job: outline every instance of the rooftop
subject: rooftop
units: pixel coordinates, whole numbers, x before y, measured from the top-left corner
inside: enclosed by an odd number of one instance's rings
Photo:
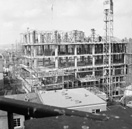
[[[39,93],[38,94],[43,104],[54,106],[61,107],[70,108],[82,106],[94,105],[101,104],[106,104],[106,102],[92,93],[88,90],[83,88],[79,88],[75,89],[71,89],[65,90],[67,89],[52,91],[39,91]]]

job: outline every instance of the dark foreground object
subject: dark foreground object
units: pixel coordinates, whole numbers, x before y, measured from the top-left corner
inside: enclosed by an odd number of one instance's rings
[[[72,110],[64,108],[63,108],[52,106],[40,104],[24,101],[17,100],[8,98],[0,97],[0,110],[3,110],[9,112],[20,114],[25,116],[25,117],[30,119],[30,117],[34,118],[38,118],[47,117],[63,115],[70,116],[74,116],[85,117],[90,119],[102,121],[107,120],[107,117],[103,115],[93,115],[95,114],[80,111]]]
[[[96,121],[86,118],[84,118],[76,116],[66,116],[50,117],[46,118],[36,119],[29,120],[25,122],[25,129],[132,129],[132,109],[128,108],[126,108],[119,106],[113,106],[109,111],[103,112],[101,113],[106,115],[110,118],[106,121]]]
[[[46,105],[40,104],[24,101],[17,100],[1,97],[0,98],[0,110],[3,110],[8,112],[8,125],[9,129],[14,129],[13,124],[13,113],[24,115],[26,119],[25,124],[25,129],[132,129],[132,109],[130,108],[119,105],[109,107],[108,111],[102,112],[99,114],[93,114],[85,112],[79,111],[71,110],[64,108],[57,107]]]

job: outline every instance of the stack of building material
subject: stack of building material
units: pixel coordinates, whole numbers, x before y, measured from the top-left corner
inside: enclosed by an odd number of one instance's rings
[[[124,94],[120,101],[121,101],[122,104],[126,105],[131,103],[131,107],[132,105],[132,85],[130,85],[126,87],[124,93]]]
[[[85,41],[85,39],[84,32],[82,31],[76,30],[64,32],[64,31],[39,31],[34,30],[32,31],[26,32],[24,35],[24,37],[23,42],[28,43],[53,43],[68,42],[72,43],[77,42],[81,42]]]
[[[69,42],[73,43],[76,42],[83,42],[84,40],[84,32],[82,31],[75,30],[68,32],[68,38]]]

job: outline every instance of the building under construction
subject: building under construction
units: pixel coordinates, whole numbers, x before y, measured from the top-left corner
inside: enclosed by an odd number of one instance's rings
[[[91,29],[91,35],[87,37],[83,31],[75,30],[67,32],[61,31],[43,31],[31,30],[27,29],[27,31],[21,35],[22,46],[23,56],[23,60],[21,72],[21,76],[30,84],[32,88],[29,87],[28,90],[31,91],[35,88],[46,89],[46,90],[66,88],[71,88],[86,87],[90,89],[95,89],[95,88],[107,93],[109,95],[115,96],[119,96],[123,94],[122,89],[124,89],[125,83],[125,79],[127,70],[126,65],[126,42],[119,40],[113,36],[113,4],[112,0],[106,0],[104,3],[104,11],[105,19],[104,17],[105,29],[105,36],[100,36],[95,33],[95,29]]]
[[[25,76],[32,78],[36,78],[40,80],[42,79],[43,87],[51,89],[58,88],[63,88],[86,87],[98,87],[103,90],[107,90],[107,86],[108,82],[105,83],[104,79],[107,73],[104,70],[106,64],[104,64],[104,57],[106,53],[104,49],[104,45],[105,41],[101,36],[96,37],[95,33],[92,32],[91,37],[85,37],[84,32],[76,30],[68,32],[58,32],[60,31],[48,32],[32,31],[30,30],[23,34],[23,45],[22,43],[23,51],[23,62],[22,69],[21,73]],[[111,89],[115,95],[120,93],[114,92],[119,88],[124,86],[126,70],[125,56],[126,50],[126,43],[119,41],[113,40],[115,41],[111,45],[112,47],[111,52],[112,62],[111,66],[112,86]],[[31,76],[28,75],[33,75]]]

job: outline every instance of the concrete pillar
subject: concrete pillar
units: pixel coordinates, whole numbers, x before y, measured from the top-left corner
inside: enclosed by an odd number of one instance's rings
[[[77,45],[75,45],[74,48],[74,53],[75,57],[74,60],[75,64],[74,62],[75,66],[75,70],[76,68],[75,73],[75,78],[77,78],[77,70],[78,72],[77,67]]]
[[[124,75],[126,75],[126,65],[124,65]],[[129,72],[128,69],[127,71]]]
[[[27,43],[30,43],[30,32],[27,32]]]
[[[93,43],[92,49],[92,53],[93,57],[92,66],[95,67],[95,45]]]
[[[35,39],[35,43],[38,43],[38,32],[36,32]]]
[[[55,68],[58,68],[58,46],[56,44],[55,49]]]
[[[68,54],[68,45],[65,46],[66,54],[67,56]]]
[[[111,66],[111,55],[109,55],[109,66]],[[109,53],[111,53],[111,45],[109,46]],[[110,72],[111,72],[111,71]],[[110,73],[111,74],[111,73]]]
[[[45,51],[44,47],[45,49],[44,45],[42,46],[43,56],[45,56]]]
[[[30,43],[33,43],[33,32],[30,32]]]
[[[33,43],[36,43],[36,31],[33,31],[32,33],[33,39]]]
[[[55,56],[58,57],[58,46],[56,44],[55,49]]]
[[[41,33],[38,33],[38,43],[41,43]]]
[[[86,63],[85,62],[85,58],[86,57],[82,56],[82,62]]]
[[[55,57],[55,68],[58,68],[58,57]]]
[[[32,56],[32,46],[30,46],[30,56]]]
[[[37,66],[37,60],[38,59],[34,58],[34,68],[38,67]]]
[[[68,57],[66,57],[66,65],[68,68]]]
[[[60,52],[60,46],[58,46],[58,56]]]
[[[31,46],[31,57],[35,56],[34,55],[34,48],[35,47]]]
[[[35,45],[33,48],[33,54],[35,58],[37,54],[37,53]]]
[[[75,60],[74,59],[75,62],[75,68],[77,68],[77,45],[74,46],[74,50]]]
[[[28,46],[26,46],[26,56],[28,56]]]
[[[93,67],[93,71],[92,76],[95,76],[95,69]]]
[[[127,55],[126,54],[124,54],[124,64],[126,64],[127,63]],[[132,59],[131,57],[130,58],[129,60]],[[130,56],[132,56],[130,55]],[[131,62],[130,63],[131,63]]]
[[[34,54],[34,66],[36,69],[37,65],[37,61],[36,56],[37,56],[36,51],[37,53],[35,45],[33,49],[34,49],[33,52],[34,50],[33,56]]]
[[[29,54],[31,57],[31,46],[29,46]]]
[[[75,70],[75,78],[77,78],[77,76],[78,70]]]
[[[21,54],[26,55],[26,49],[24,45],[23,47],[22,50],[23,48],[23,53]]]
[[[27,42],[27,34],[25,34],[25,42],[27,45],[28,40]]]
[[[85,49],[85,47],[82,43],[82,54],[86,54]]]
[[[26,46],[25,49],[25,54],[27,57],[28,53],[28,46]]]

